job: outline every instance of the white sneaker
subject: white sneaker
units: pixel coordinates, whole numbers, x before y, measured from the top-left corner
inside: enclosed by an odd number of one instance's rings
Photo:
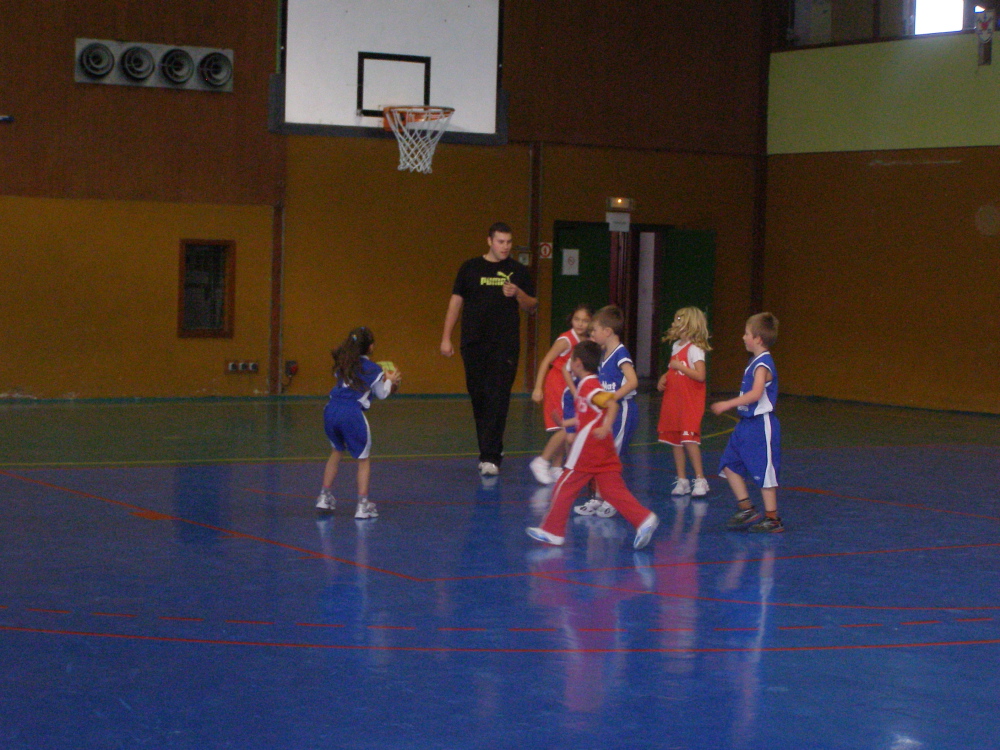
[[[579,515],[586,516],[590,516],[595,514],[604,502],[599,498],[592,498],[580,505],[574,506],[574,512]]]
[[[322,510],[334,510],[336,506],[336,499],[333,494],[331,489],[327,488],[323,488],[317,500],[315,507]]]
[[[363,499],[358,502],[355,514],[354,515],[355,519],[361,519],[378,518],[378,513],[377,508],[375,504],[367,499]]]
[[[491,462],[479,462],[479,471],[482,476],[497,476],[499,473],[499,467],[495,464]]]
[[[550,470],[551,468],[550,462],[539,455],[529,463],[529,467],[536,481],[542,484],[549,484],[553,481]]]
[[[708,494],[709,489],[709,485],[706,478],[702,477],[694,480],[691,492],[692,497],[702,497]]]
[[[648,516],[637,529],[635,538],[633,544],[634,549],[639,550],[647,546],[659,524],[659,520],[655,513],[651,512]]]
[[[563,470],[563,466],[552,466],[550,469],[550,473],[551,479],[553,483],[558,481],[562,474]]]
[[[617,515],[617,510],[611,505],[607,501],[603,501],[599,508],[596,510],[596,515],[601,518],[610,518]]]
[[[691,486],[688,479],[678,477],[675,481],[671,494],[674,495],[688,495],[691,491]]]
[[[529,527],[525,530],[528,536],[537,541],[556,546],[563,546],[565,538],[561,536],[557,536],[538,527]]]

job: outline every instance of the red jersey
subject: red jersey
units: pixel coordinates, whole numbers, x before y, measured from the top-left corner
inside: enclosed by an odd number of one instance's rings
[[[588,473],[621,472],[622,467],[614,442],[613,432],[609,430],[608,434],[601,440],[593,436],[592,431],[601,424],[605,410],[595,405],[592,400],[594,395],[603,391],[600,381],[595,374],[591,374],[582,379],[577,386],[577,396],[575,400],[576,416],[579,421],[576,435],[563,467],[579,472]]]
[[[572,328],[556,339],[565,339],[569,344],[569,348],[553,360],[545,378],[544,385],[543,414],[546,430],[553,431],[560,429],[551,416],[553,411],[563,412],[562,400],[564,392],[567,386],[563,373],[571,356],[573,348],[581,340]]]
[[[706,403],[706,383],[697,381],[675,369],[668,369],[658,425],[660,441],[673,442],[679,432],[684,442],[698,442],[700,438],[700,430]],[[678,360],[686,366],[693,369],[693,364],[689,356],[693,345],[689,342],[682,346],[672,355],[671,360]]]

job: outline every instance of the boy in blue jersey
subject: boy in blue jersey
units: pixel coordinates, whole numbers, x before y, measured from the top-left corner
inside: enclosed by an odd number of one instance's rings
[[[634,402],[638,379],[630,354],[621,341],[624,325],[624,315],[619,307],[612,305],[602,308],[592,317],[591,339],[601,346],[603,355],[597,375],[603,389],[613,394],[620,407],[612,429],[616,449],[620,457],[624,457],[638,424],[638,410]],[[596,515],[606,518],[614,516],[617,511],[609,504],[596,495],[583,504],[573,507],[578,515]]]
[[[777,339],[778,321],[773,314],[765,312],[749,317],[742,340],[752,356],[743,376],[739,396],[729,400],[713,403],[710,410],[717,415],[735,407],[740,419],[722,455],[719,472],[729,483],[738,503],[738,510],[728,521],[729,528],[741,528],[748,525],[751,532],[777,533],[785,531],[777,510],[777,490],[780,465],[780,426],[773,412],[778,394],[778,382],[775,364],[769,350]],[[760,486],[765,510],[763,518],[750,501],[746,481],[750,477]]]

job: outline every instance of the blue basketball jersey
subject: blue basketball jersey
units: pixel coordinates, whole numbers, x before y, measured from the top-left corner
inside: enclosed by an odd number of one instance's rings
[[[361,369],[360,378],[364,386],[364,391],[357,390],[344,383],[338,375],[336,386],[329,393],[330,401],[344,405],[354,401],[358,402],[363,410],[369,409],[370,403],[371,390],[377,382],[383,378],[383,371],[381,367],[364,355],[360,361]]]
[[[598,374],[603,389],[610,392],[616,391],[624,384],[624,374],[621,368],[624,363],[633,364],[629,352],[622,343],[617,348],[601,362]],[[637,392],[633,391],[625,396],[623,400],[628,400],[633,398]]]
[[[740,396],[752,390],[756,371],[758,367],[766,367],[771,375],[771,380],[767,383],[760,399],[755,403],[738,407],[737,412],[741,418],[750,417],[768,413],[774,410],[778,394],[778,379],[774,361],[769,351],[765,351],[752,359],[746,368],[741,383]]]

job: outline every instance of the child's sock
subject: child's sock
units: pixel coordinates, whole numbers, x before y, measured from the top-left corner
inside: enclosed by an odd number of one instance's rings
[[[745,498],[737,501],[739,510],[749,510],[754,507],[749,498]]]
[[[778,512],[776,510],[774,511],[765,511],[765,515],[773,520],[779,520]]]

